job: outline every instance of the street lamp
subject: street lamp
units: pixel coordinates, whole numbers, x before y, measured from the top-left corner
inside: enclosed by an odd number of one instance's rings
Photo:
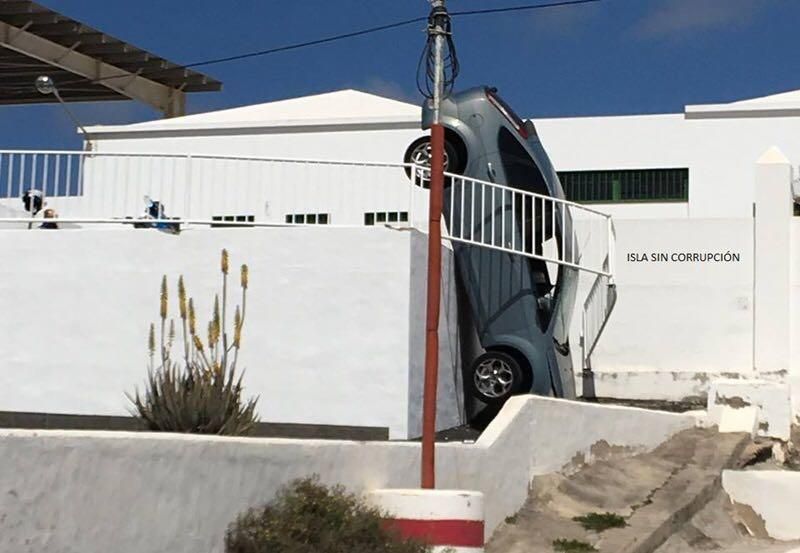
[[[44,95],[55,94],[60,101],[60,96],[51,77],[43,75],[36,78],[35,84],[37,91]]]
[[[59,91],[51,77],[46,75],[39,75],[35,81],[35,87],[40,94],[47,95],[54,95],[64,110],[73,122],[82,132],[86,140],[86,149],[91,151],[91,141],[89,140],[87,131],[67,106],[60,94]]]

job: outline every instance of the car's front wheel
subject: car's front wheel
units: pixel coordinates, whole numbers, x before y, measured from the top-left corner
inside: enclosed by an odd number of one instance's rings
[[[491,405],[503,404],[508,398],[522,390],[524,376],[522,369],[518,361],[506,353],[497,351],[490,351],[478,357],[473,363],[469,380],[471,390],[474,397],[484,403]]]
[[[412,164],[417,167],[406,167],[406,174],[413,183],[427,188],[429,187],[432,152],[430,137],[426,136],[418,139],[409,145],[404,156],[404,162],[407,164]],[[459,172],[463,171],[463,160],[461,159],[457,149],[449,140],[446,140],[444,150],[444,172]]]

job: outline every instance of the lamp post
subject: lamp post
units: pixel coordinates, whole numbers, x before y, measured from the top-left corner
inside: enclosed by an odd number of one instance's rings
[[[73,122],[82,132],[86,140],[86,150],[92,150],[91,142],[88,138],[88,134],[86,130],[77,118],[67,106],[60,94],[59,91],[51,77],[44,75],[36,77],[35,86],[38,92],[44,95],[54,95],[64,110]]]

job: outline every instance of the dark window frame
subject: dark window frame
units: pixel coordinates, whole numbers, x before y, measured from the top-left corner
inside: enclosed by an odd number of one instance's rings
[[[373,226],[390,224],[405,223],[409,222],[409,215],[408,211],[387,211],[383,212],[364,212],[364,226]]]
[[[587,204],[600,203],[619,204],[642,203],[687,203],[689,198],[690,174],[688,168],[649,168],[645,169],[564,171],[558,173],[563,189],[568,200]]]
[[[330,224],[331,217],[330,213],[292,213],[284,215],[286,224],[313,225],[326,225]]]

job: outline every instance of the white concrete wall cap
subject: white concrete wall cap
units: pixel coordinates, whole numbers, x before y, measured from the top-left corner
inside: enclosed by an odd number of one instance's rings
[[[162,432],[99,431],[91,430],[49,430],[2,428],[0,432],[0,437],[25,438],[69,439],[82,438],[93,440],[109,440],[122,441],[126,440],[144,442],[191,442],[206,443],[215,442],[233,444],[245,444],[253,446],[287,446],[296,445],[305,448],[323,448],[361,444],[365,442],[342,440],[244,437]],[[418,449],[421,445],[416,442],[395,441],[379,442],[366,442],[377,447],[412,449]],[[461,447],[469,447],[462,444],[449,444]]]
[[[790,471],[745,471],[725,470],[722,475],[722,485],[734,503],[749,506],[763,521],[764,528],[770,537],[783,541],[800,540],[800,523],[798,525],[797,506],[800,501],[800,472]]]

